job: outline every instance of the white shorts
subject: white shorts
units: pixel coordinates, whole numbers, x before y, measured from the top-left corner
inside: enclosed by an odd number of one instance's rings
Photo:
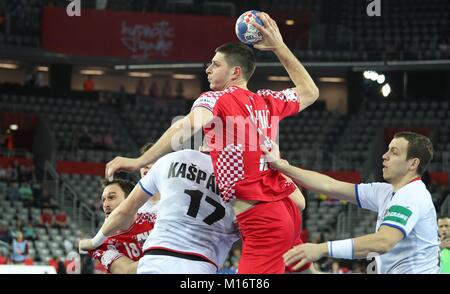
[[[177,257],[162,255],[145,255],[139,260],[137,270],[137,274],[216,274],[217,270],[216,266],[208,262],[204,261],[198,261],[185,259]]]

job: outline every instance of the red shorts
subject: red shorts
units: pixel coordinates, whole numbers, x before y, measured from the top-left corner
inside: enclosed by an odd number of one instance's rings
[[[238,274],[281,274],[292,271],[291,269],[286,267],[283,258],[283,254],[294,246],[303,243],[300,237],[301,229],[301,218],[299,210],[293,201],[288,197],[281,200],[273,202],[262,202],[257,204],[253,207],[237,216],[240,231],[243,244],[241,256],[238,269]],[[302,271],[310,267],[309,263],[297,271]]]

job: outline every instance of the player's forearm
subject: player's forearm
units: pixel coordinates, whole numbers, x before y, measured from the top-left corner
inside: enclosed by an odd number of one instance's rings
[[[355,258],[367,258],[369,253],[374,253],[383,254],[391,250],[392,246],[387,238],[377,233],[372,233],[374,234],[370,234],[355,238],[354,239],[354,254]]]
[[[113,261],[109,269],[112,274],[136,274],[138,262],[136,262],[125,256],[123,256]]]
[[[319,91],[313,80],[309,74],[300,62],[291,51],[284,43],[283,45],[277,48],[274,52],[288,73],[293,83],[295,84],[297,91],[302,99],[307,99],[311,101],[309,104],[312,104],[319,96]]]
[[[340,240],[336,241],[331,241],[324,243],[319,244],[318,247],[321,256],[327,256],[335,258],[354,259],[367,258],[370,253],[376,253],[381,255],[391,250],[393,246],[386,237],[381,234],[374,233],[351,239]]]
[[[307,189],[318,193],[322,193],[335,198],[339,199],[344,198],[340,195],[337,195],[333,189],[334,179],[328,176],[312,171],[306,170],[290,165],[287,163],[276,167],[278,170],[293,180],[297,184]]]

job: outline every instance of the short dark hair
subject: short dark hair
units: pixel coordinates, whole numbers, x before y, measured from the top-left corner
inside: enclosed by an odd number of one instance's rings
[[[246,45],[242,43],[226,43],[216,48],[215,52],[219,52],[225,54],[225,59],[228,64],[232,66],[237,66],[241,67],[242,71],[243,78],[247,81],[251,78],[255,70],[256,64],[256,60],[255,55],[253,49]]]
[[[153,146],[154,144],[153,142],[149,142],[145,144],[140,148],[140,153],[143,154]]]
[[[438,220],[445,219],[450,219],[450,215],[442,215],[438,217]]]
[[[109,180],[103,180],[102,185],[102,189],[104,189],[109,186],[114,184],[118,184],[123,191],[126,199],[128,195],[129,195],[134,188],[135,187],[135,183],[133,181],[122,179],[115,179],[111,181]]]
[[[419,158],[420,162],[417,168],[417,174],[422,175],[426,171],[433,157],[433,146],[431,140],[427,137],[423,135],[417,133],[411,132],[397,132],[394,136],[394,138],[403,138],[408,141],[407,154],[406,159],[408,160],[414,158]]]

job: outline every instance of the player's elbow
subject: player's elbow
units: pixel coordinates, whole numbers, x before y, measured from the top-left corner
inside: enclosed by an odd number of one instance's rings
[[[318,88],[314,83],[313,86],[312,84],[309,92],[310,100],[314,102],[319,98],[320,93]]]
[[[320,94],[319,91],[318,87],[313,83],[301,91],[303,92],[301,96],[302,96],[302,100],[309,105],[313,104],[319,97]]]

